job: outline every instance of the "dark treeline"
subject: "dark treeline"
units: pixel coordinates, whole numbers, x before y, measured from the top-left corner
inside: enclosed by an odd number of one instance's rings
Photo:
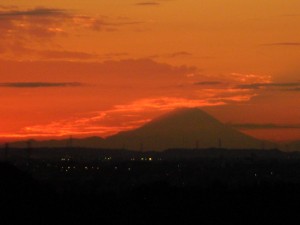
[[[32,149],[24,148],[10,148],[6,149],[4,148],[0,149],[0,159],[7,160],[18,160],[30,158],[38,160],[60,160],[63,158],[68,158],[77,161],[91,161],[102,160],[106,157],[109,157],[116,161],[128,160],[135,159],[139,160],[145,157],[150,157],[154,159],[172,160],[183,159],[187,159],[191,160],[199,158],[213,158],[217,157],[230,158],[239,158],[243,159],[247,157],[250,158],[268,158],[266,159],[275,158],[279,159],[292,158],[300,158],[300,152],[285,152],[275,149],[264,150],[250,149],[221,149],[217,148],[201,149],[169,149],[161,152],[153,151],[135,151],[123,149],[101,149],[69,147],[70,148],[36,148]]]
[[[11,155],[7,158],[7,162],[0,163],[0,172],[1,224],[77,224],[81,225],[94,224],[245,224],[288,224],[297,217],[300,204],[300,159],[297,153],[283,153],[275,150],[261,151],[243,150],[242,153],[236,150],[215,149],[199,150],[169,150],[162,153],[147,152],[113,151],[103,151],[89,150],[91,155],[97,154],[98,158],[91,160],[86,160],[70,155],[70,149],[65,149],[64,153],[48,160],[33,153],[30,157]],[[76,149],[80,152],[85,149]]]

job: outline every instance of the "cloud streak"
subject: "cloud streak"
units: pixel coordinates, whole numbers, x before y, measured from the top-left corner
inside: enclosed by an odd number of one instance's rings
[[[57,83],[39,82],[12,82],[10,83],[0,83],[0,87],[7,88],[47,88],[64,87],[76,87],[83,86],[83,84],[78,82],[71,82]]]
[[[191,57],[193,54],[189,52],[183,51],[177,51],[179,52],[175,52],[163,54],[158,55],[160,54],[158,54],[149,56],[149,58],[154,58],[152,59],[159,58],[172,58],[187,57]]]
[[[50,50],[46,50],[44,51],[39,51],[35,52],[41,57],[49,60],[50,59],[60,60],[65,59],[76,59],[85,60],[94,59],[99,57],[99,55],[95,54],[87,53],[83,52],[69,51],[60,51]]]
[[[295,46],[296,47],[300,47],[300,42],[276,42],[278,43],[274,43],[262,44],[262,46],[284,46],[291,47]]]
[[[163,113],[176,108],[185,107],[193,107],[210,106],[223,105],[223,102],[209,102],[205,100],[168,97],[161,97],[159,98],[151,98],[141,99],[127,104],[117,105],[110,109],[92,113],[88,116],[79,118],[52,122],[48,124],[31,126],[25,127],[22,131],[17,134],[12,135],[6,134],[0,135],[2,137],[10,138],[41,137],[62,137],[72,135],[98,135],[104,137],[106,137],[122,131],[130,130],[139,127],[148,122],[153,118]]]
[[[223,82],[217,81],[203,81],[201,82],[195,82],[194,85],[205,86],[210,86],[219,85],[223,84]]]
[[[288,83],[258,83],[246,84],[238,85],[237,88],[242,89],[256,89],[272,87],[282,88],[283,87],[298,87],[300,86],[300,82],[290,82]],[[284,90],[288,90],[286,89],[281,89]]]
[[[228,125],[237,129],[248,130],[265,129],[300,129],[300,124],[276,124],[270,123],[264,124],[248,123],[245,123],[241,124],[228,124]]]
[[[61,9],[47,8],[33,8],[35,9],[21,10],[16,10],[4,11],[0,12],[0,19],[7,18],[13,18],[25,16],[44,17],[52,16],[69,17],[70,14],[65,10]]]
[[[192,108],[197,107],[225,105],[227,101],[235,101],[237,102],[250,100],[244,96],[230,96],[217,99],[210,98],[193,98],[195,99],[180,97],[168,97],[146,98],[141,99],[125,104],[116,105],[110,109],[90,113],[90,115],[78,118],[58,121],[47,124],[28,126],[24,128],[17,134],[8,135],[10,134],[0,135],[0,137],[13,138],[42,137],[65,137],[71,135],[97,135],[105,137],[115,134],[119,132],[134,129],[139,127],[150,121],[154,118],[164,113],[177,108],[187,107]]]
[[[135,4],[137,6],[158,6],[161,4],[158,2],[140,2]]]
[[[300,87],[296,87],[298,88],[294,88],[286,89],[286,91],[294,91],[296,92],[300,91]]]

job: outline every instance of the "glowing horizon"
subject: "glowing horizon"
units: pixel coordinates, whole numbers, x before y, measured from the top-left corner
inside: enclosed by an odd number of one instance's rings
[[[300,140],[300,110],[299,106],[300,88],[299,68],[300,46],[300,32],[299,1],[267,0],[263,2],[246,0],[242,2],[235,0],[225,2],[220,0],[202,1],[183,0],[153,1],[125,0],[121,2],[110,2],[102,0],[80,1],[37,1],[13,0],[8,3],[0,3],[0,97],[1,101],[0,114],[1,124],[0,141],[21,140],[31,138],[42,139],[95,136],[105,137],[123,130],[133,129],[164,113],[179,107],[200,107],[225,124],[251,124],[239,130],[258,138],[276,141],[293,140]]]

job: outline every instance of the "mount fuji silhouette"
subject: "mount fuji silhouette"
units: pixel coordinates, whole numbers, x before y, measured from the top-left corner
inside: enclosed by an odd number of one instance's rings
[[[157,150],[159,151],[172,148],[213,148],[250,149],[261,149],[262,141],[246,135],[224,124],[198,108],[182,108],[173,111],[153,120],[139,128],[134,130],[121,132],[106,139],[106,147],[111,148],[123,148],[135,150]]]

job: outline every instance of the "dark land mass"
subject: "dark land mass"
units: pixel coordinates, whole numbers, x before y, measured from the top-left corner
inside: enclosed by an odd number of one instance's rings
[[[300,199],[300,153],[286,153],[275,150],[240,150],[218,149],[177,149],[160,152],[141,152],[121,150],[73,149],[10,149],[9,154],[1,152],[4,162],[0,163],[0,208],[0,224],[70,224],[75,225],[102,224],[151,224],[289,224],[299,215]]]

